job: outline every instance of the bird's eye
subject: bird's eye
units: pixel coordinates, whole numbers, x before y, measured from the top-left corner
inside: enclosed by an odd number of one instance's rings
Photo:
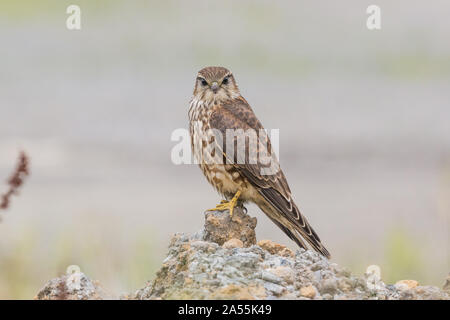
[[[225,77],[222,82],[222,84],[226,84],[224,85],[228,84],[229,80],[229,78],[227,77]]]
[[[208,84],[206,80],[204,79],[202,79],[201,82],[202,86],[207,86]]]

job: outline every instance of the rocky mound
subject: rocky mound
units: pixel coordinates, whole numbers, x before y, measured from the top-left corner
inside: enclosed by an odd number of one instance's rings
[[[419,286],[415,280],[403,280],[394,285],[387,285],[371,274],[360,277],[353,276],[350,272],[312,251],[299,250],[295,253],[284,246],[268,240],[256,241],[255,233],[256,219],[250,217],[240,209],[236,209],[232,219],[227,212],[210,212],[205,214],[205,229],[192,236],[181,234],[174,235],[169,246],[169,252],[154,280],[132,294],[122,298],[131,299],[380,299],[384,300],[411,299],[449,299],[450,285],[446,284],[443,290],[430,286]],[[67,293],[62,297],[75,299],[82,298],[93,299],[103,298],[96,285],[86,279],[77,290]],[[37,295],[37,299],[48,299],[61,298],[59,281],[56,279],[49,282]]]

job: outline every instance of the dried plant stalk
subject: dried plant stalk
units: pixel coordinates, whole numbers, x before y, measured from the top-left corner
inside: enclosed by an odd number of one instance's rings
[[[7,192],[0,196],[0,209],[6,210],[10,205],[12,195],[17,195],[20,188],[23,184],[25,179],[30,173],[29,168],[29,159],[25,152],[20,152],[18,162],[15,170],[7,182],[9,188]]]

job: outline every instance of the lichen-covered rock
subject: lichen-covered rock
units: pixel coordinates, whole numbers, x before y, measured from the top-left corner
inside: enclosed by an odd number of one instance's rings
[[[236,210],[232,220],[227,212],[210,212],[205,215],[205,230],[194,235],[177,234],[171,239],[168,255],[156,276],[155,280],[136,292],[130,298],[139,299],[310,299],[325,300],[372,299],[390,300],[405,299],[449,299],[449,294],[435,287],[419,286],[415,281],[408,281],[400,287],[393,285],[386,285],[380,279],[372,280],[368,274],[363,277],[353,276],[348,270],[341,268],[315,252],[301,249],[294,253],[284,246],[268,240],[261,241],[256,245],[255,232],[256,220],[250,218],[241,210]]]
[[[350,272],[337,266],[313,251],[298,250],[295,256],[284,256],[271,253],[257,245],[246,248],[237,247],[230,249],[225,248],[213,242],[208,242],[181,234],[177,234],[172,238],[169,253],[157,275],[154,281],[135,293],[134,299],[307,299],[448,299],[449,295],[435,287],[423,286],[416,286],[412,288],[388,286],[379,280],[375,286],[369,286],[366,278],[352,276]]]
[[[257,219],[246,214],[242,208],[236,207],[233,212],[233,216],[231,217],[228,211],[211,211],[205,213],[205,223],[203,235],[203,240],[216,243],[222,245],[229,240],[234,239],[238,239],[242,241],[244,246],[248,247],[255,244],[256,242],[255,228],[257,223]]]
[[[303,299],[328,300],[370,299],[389,300],[450,299],[450,277],[444,285],[444,290],[430,286],[422,286],[413,280],[403,280],[394,285],[387,285],[372,272],[368,272],[362,277],[353,276],[347,269],[342,268],[315,252],[301,249],[295,253],[284,246],[265,239],[256,244],[255,231],[256,219],[248,217],[239,207],[231,220],[228,212],[210,212],[205,215],[205,229],[191,236],[179,233],[174,235],[170,241],[168,254],[154,280],[132,294],[121,296],[121,299]],[[112,297],[106,295],[96,282],[90,281],[82,272],[61,277],[49,281],[35,299],[103,299]]]
[[[227,249],[240,248],[242,248],[244,246],[242,241],[238,239],[234,239],[234,238],[225,242],[222,246]]]
[[[309,286],[301,288],[300,291],[300,295],[307,298],[312,299],[316,296],[316,290],[314,286],[310,285]]]
[[[276,243],[270,240],[261,240],[258,242],[258,246],[259,246],[265,250],[272,254],[277,254],[282,256],[286,256],[293,257],[294,253],[290,249],[283,245],[279,244]]]
[[[98,282],[91,280],[82,273],[78,272],[71,274],[65,275],[61,277],[50,280],[38,293],[35,298],[37,300],[100,300],[109,298],[100,286]]]
[[[403,290],[416,288],[418,286],[418,282],[415,280],[399,280],[401,281],[397,281],[395,285],[398,289]]]

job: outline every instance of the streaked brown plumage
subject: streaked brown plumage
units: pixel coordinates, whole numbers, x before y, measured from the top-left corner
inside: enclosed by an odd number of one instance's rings
[[[247,202],[253,202],[283,231],[302,248],[306,248],[304,239],[317,251],[325,256],[330,257],[329,251],[321,244],[320,239],[299,210],[293,200],[289,186],[283,173],[280,168],[271,174],[262,174],[262,170],[267,169],[270,165],[260,162],[262,153],[270,156],[272,163],[278,166],[278,161],[272,152],[270,141],[266,134],[262,125],[245,99],[241,96],[235,80],[231,72],[224,67],[206,67],[198,72],[189,112],[191,142],[194,155],[207,179],[219,193],[223,195],[228,201],[217,206],[216,209],[223,210],[230,209],[230,215],[235,205]],[[256,143],[251,143],[251,137],[245,137],[245,158],[239,158],[237,150],[227,150],[227,129],[255,130],[260,140]],[[223,154],[217,155],[213,152],[205,152],[206,145],[211,142],[215,145],[216,151]],[[232,137],[234,149],[238,144],[238,136]],[[212,138],[206,134],[211,129],[216,130]]]

